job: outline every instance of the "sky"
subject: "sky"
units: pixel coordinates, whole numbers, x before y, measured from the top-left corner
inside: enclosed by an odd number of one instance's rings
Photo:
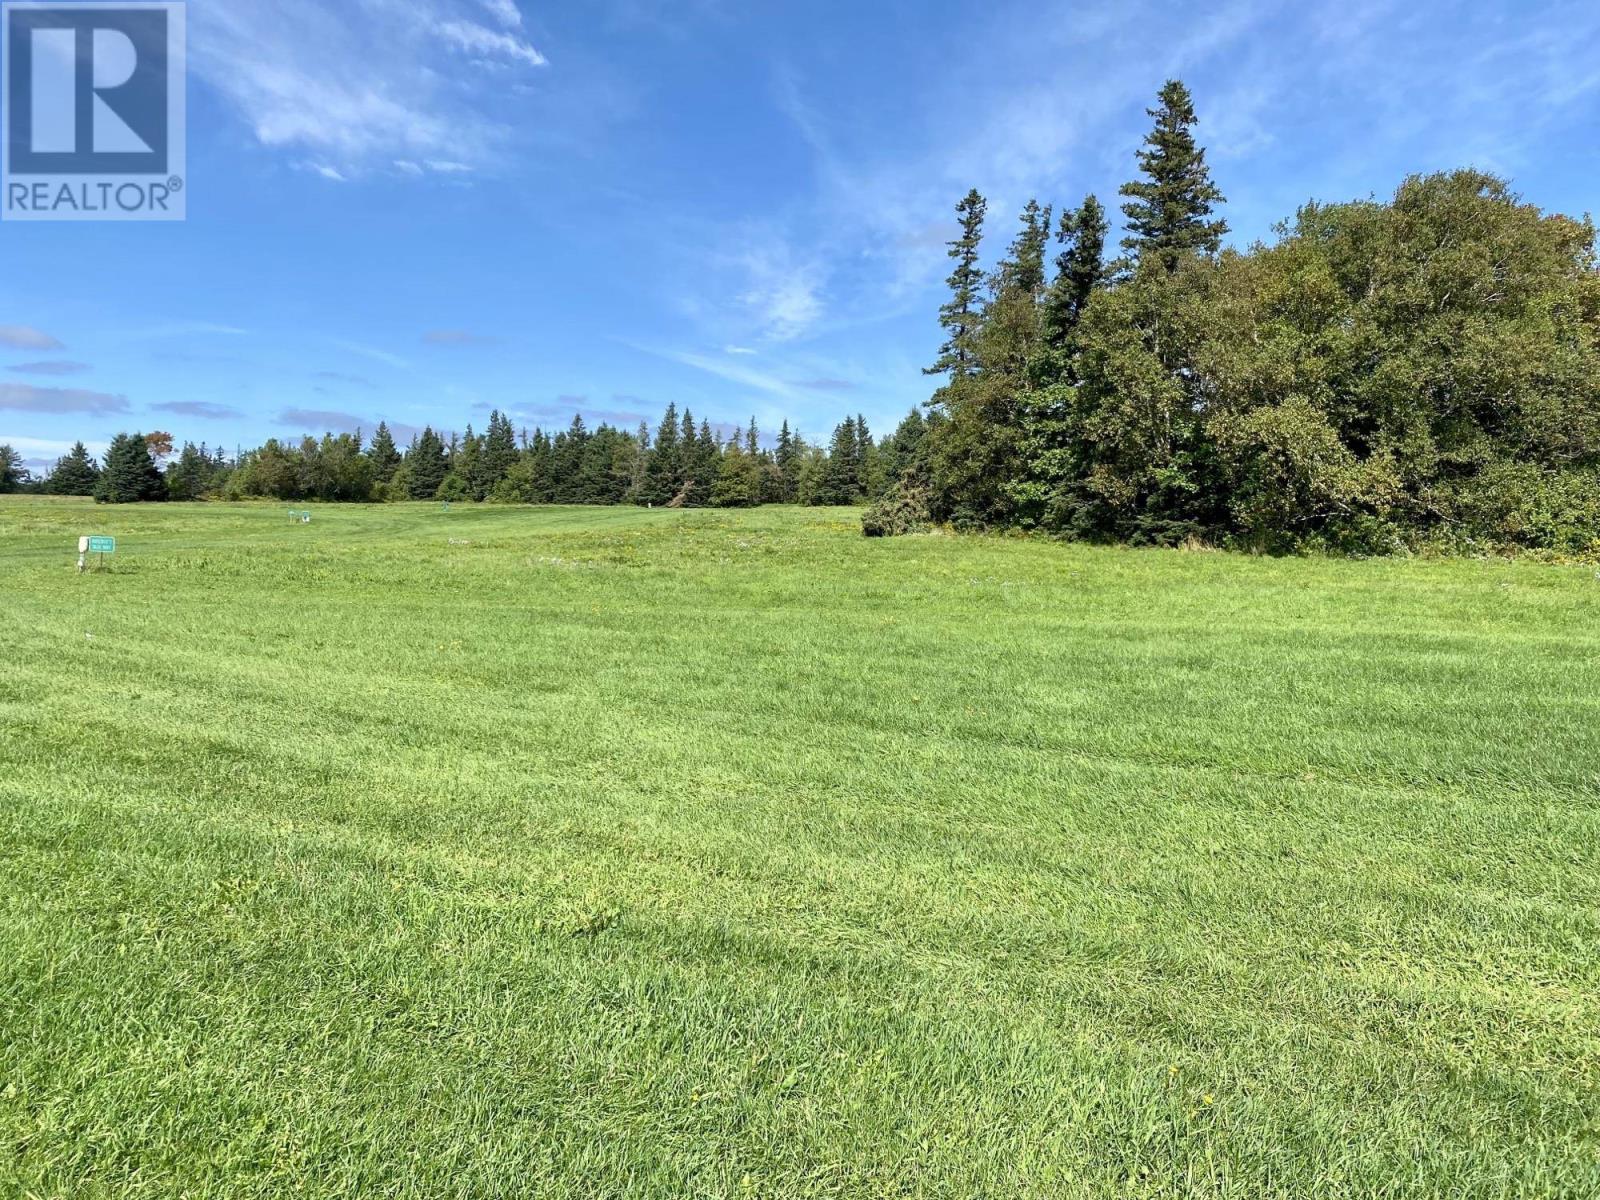
[[[1113,207],[1149,121],[1144,111],[1168,76],[1190,84],[1234,245],[1264,239],[1303,202],[1389,196],[1407,173],[1475,166],[1509,176],[1527,201],[1576,216],[1600,208],[1600,4],[1419,0],[953,3],[946,0],[190,0],[186,223],[0,223],[0,434],[39,472],[80,437],[99,453],[116,431],[156,429],[225,448],[390,423],[402,442],[423,426],[482,429],[495,407],[523,426],[565,427],[573,413],[631,428],[673,402],[719,424],[791,425],[820,440],[845,416],[861,412],[880,435],[928,396],[956,200],[974,186],[990,199],[988,258],[998,257],[1026,200],[1075,205],[1091,190]]]

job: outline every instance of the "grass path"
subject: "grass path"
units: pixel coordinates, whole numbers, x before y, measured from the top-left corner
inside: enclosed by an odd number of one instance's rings
[[[0,1196],[69,1197],[1221,1196],[1580,1197],[1600,1195],[1600,587],[1592,569],[1468,562],[1340,562],[1098,549],[999,539],[861,540],[852,512],[324,507],[303,527],[276,506],[102,508],[28,498],[0,504]],[[113,571],[76,574],[74,539],[91,531],[119,538]]]

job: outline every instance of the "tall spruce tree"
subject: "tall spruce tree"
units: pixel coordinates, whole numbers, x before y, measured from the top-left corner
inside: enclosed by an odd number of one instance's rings
[[[479,460],[479,477],[473,481],[474,490],[484,496],[488,496],[509,473],[519,458],[514,429],[509,418],[497,410],[491,413],[487,430],[482,443]]]
[[[95,500],[105,503],[132,503],[144,501],[165,500],[167,493],[164,479],[157,467],[149,445],[142,434],[117,434],[109,447],[95,493]]]
[[[1020,292],[1037,298],[1044,290],[1046,249],[1050,234],[1051,207],[1041,208],[1036,199],[1030,199],[1021,215],[1022,227],[1012,247],[1009,262],[1014,277],[1006,282]]]
[[[787,420],[783,421],[778,440],[775,461],[780,481],[779,489],[781,502],[793,503],[797,497],[799,472],[804,446],[803,442],[792,434]]]
[[[681,485],[681,454],[679,421],[675,403],[669,403],[646,461],[643,483],[637,501],[648,506],[658,506],[670,503],[676,495]]]
[[[1121,243],[1143,263],[1157,263],[1170,275],[1184,258],[1195,253],[1216,253],[1228,228],[1226,221],[1211,218],[1215,206],[1226,200],[1211,180],[1203,149],[1198,146],[1191,130],[1198,122],[1189,90],[1178,80],[1168,80],[1159,93],[1159,107],[1146,111],[1156,122],[1137,158],[1144,178],[1124,185],[1120,193],[1130,199],[1123,206],[1130,235]]]
[[[1062,212],[1057,242],[1065,247],[1056,259],[1057,273],[1044,300],[1043,331],[1045,343],[1052,351],[1065,348],[1094,291],[1107,280],[1104,251],[1108,228],[1104,210],[1096,196],[1090,194],[1076,212]]]
[[[940,309],[939,322],[947,333],[935,364],[924,370],[929,375],[950,373],[955,378],[966,377],[976,366],[973,343],[981,318],[981,290],[985,279],[979,263],[983,224],[986,212],[986,200],[973,188],[955,209],[961,222],[961,235],[949,244],[949,256],[956,264],[947,282],[952,296]]]
[[[391,481],[403,458],[395,445],[391,432],[384,421],[380,421],[367,453],[371,460],[375,479],[379,483],[386,484]]]
[[[861,498],[861,443],[856,419],[850,416],[834,430],[828,455],[817,490],[816,503],[829,506],[842,506],[854,504]]]
[[[428,426],[424,429],[406,458],[408,495],[414,500],[429,500],[435,498],[448,472],[445,446],[440,436]]]
[[[28,481],[28,472],[24,469],[21,455],[9,444],[0,444],[0,494],[16,492]]]
[[[92,496],[100,474],[99,469],[83,442],[75,442],[70,452],[59,460],[45,481],[44,490],[50,494],[66,496]]]
[[[205,493],[212,480],[213,470],[209,456],[191,442],[185,442],[181,454],[167,467],[166,480],[169,499],[181,501],[197,500]]]

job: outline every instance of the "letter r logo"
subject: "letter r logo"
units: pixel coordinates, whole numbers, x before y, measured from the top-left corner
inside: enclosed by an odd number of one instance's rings
[[[93,5],[67,4],[6,5],[6,108],[9,175],[163,175],[169,170],[169,14],[165,7],[130,4]]]

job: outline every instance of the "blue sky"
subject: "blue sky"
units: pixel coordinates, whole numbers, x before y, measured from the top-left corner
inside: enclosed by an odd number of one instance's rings
[[[814,437],[859,410],[881,434],[926,395],[954,203],[972,185],[988,195],[995,252],[1027,197],[1074,204],[1091,189],[1109,203],[1129,175],[1153,93],[1172,74],[1191,84],[1236,243],[1263,237],[1304,200],[1388,195],[1407,172],[1476,164],[1509,175],[1529,201],[1573,215],[1600,208],[1600,4],[1355,0],[1332,3],[950,3],[931,0],[192,0],[187,223],[0,224],[0,434],[39,469],[80,436],[98,450],[116,430],[164,428],[182,439],[234,445],[360,425],[482,427],[492,406],[527,424],[565,425],[574,410],[630,426],[674,401],[719,422],[790,420]]]

